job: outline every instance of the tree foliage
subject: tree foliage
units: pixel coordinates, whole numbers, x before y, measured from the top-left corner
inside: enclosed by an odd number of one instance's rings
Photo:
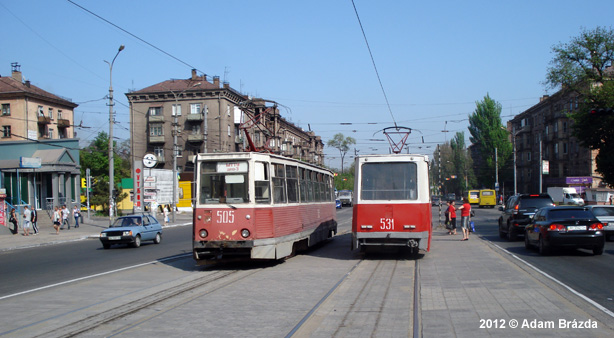
[[[350,148],[350,145],[356,144],[356,140],[350,136],[346,137],[341,133],[336,133],[334,137],[327,142],[327,146],[335,148],[340,151],[341,159],[341,172],[344,173],[344,159],[346,155]]]
[[[498,163],[498,170],[502,169],[512,153],[512,146],[507,137],[507,131],[503,128],[501,120],[501,113],[502,109],[501,104],[494,100],[487,94],[482,101],[476,102],[476,109],[469,117],[469,124],[470,140],[477,148],[476,154],[478,154],[479,158],[473,158],[474,163],[479,165],[475,172],[480,187],[489,188],[493,188],[496,180],[496,171],[495,164]]]
[[[101,205],[108,213],[109,191],[109,179],[108,134],[104,132],[100,132],[94,140],[86,147],[80,151],[81,177],[86,177],[86,169],[90,168],[90,174],[92,178],[92,182],[96,182],[92,188],[92,192],[90,195],[90,205]],[[117,148],[114,143],[114,181],[114,189],[119,190],[118,182],[123,178],[130,178],[130,165],[129,161],[130,155],[130,149],[124,141],[123,147]],[[117,196],[116,204],[128,196],[124,193]],[[115,150],[120,150],[119,156]]]
[[[614,83],[612,66],[614,61],[614,29],[598,27],[592,30],[583,29],[578,37],[573,37],[568,43],[561,43],[551,48],[554,55],[547,72],[545,84],[551,89],[560,87],[566,90],[578,93],[582,101],[577,110],[570,112],[569,117],[573,120],[572,128],[574,135],[582,145],[590,149],[600,151],[595,160],[598,172],[603,176],[604,181],[610,185],[614,185],[614,116],[590,114],[592,110],[602,108],[614,108]]]

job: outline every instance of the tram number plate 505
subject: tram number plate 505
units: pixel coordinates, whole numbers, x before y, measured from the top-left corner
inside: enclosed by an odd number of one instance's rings
[[[217,216],[218,220],[217,223],[234,223],[234,212],[233,210],[230,210],[226,211],[217,211]]]
[[[394,230],[394,219],[388,218],[381,218],[380,221],[381,226],[380,227],[381,230]]]

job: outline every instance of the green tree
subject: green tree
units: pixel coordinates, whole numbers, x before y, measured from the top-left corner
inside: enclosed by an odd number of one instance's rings
[[[335,148],[340,151],[341,159],[341,172],[344,173],[344,160],[345,156],[349,150],[351,145],[356,144],[356,140],[350,136],[346,137],[341,133],[336,133],[332,139],[327,141],[327,146]]]
[[[614,108],[614,91],[613,70],[612,66],[614,61],[614,29],[598,27],[592,30],[583,29],[579,36],[573,38],[567,43],[560,43],[551,48],[554,55],[547,72],[545,84],[551,89],[560,87],[567,91],[577,93],[582,100],[579,108],[568,115],[574,122],[571,127],[575,137],[579,140],[582,145],[590,149],[600,151],[595,159],[596,169],[603,177],[604,181],[610,185],[614,185],[614,117],[611,113],[605,115],[591,114],[592,109],[609,108]]]
[[[85,172],[88,167],[90,170],[90,174],[96,183],[92,189],[90,196],[90,205],[101,205],[106,212],[108,212],[109,191],[109,179],[108,134],[104,132],[100,132],[90,145],[80,151],[81,175],[85,178]],[[114,156],[114,189],[119,190],[118,182],[123,178],[130,177],[130,170],[129,161],[122,156]],[[127,194],[119,194],[116,200],[117,203],[127,197]],[[129,153],[127,157],[129,160]]]
[[[512,153],[512,146],[507,137],[507,131],[503,128],[501,120],[501,104],[494,100],[487,94],[482,101],[476,102],[476,108],[474,112],[469,115],[469,124],[470,140],[478,150],[476,153],[480,158],[473,158],[473,162],[480,165],[477,167],[476,177],[478,181],[479,187],[493,188],[496,180],[496,173],[495,164],[498,163],[498,170],[502,169]]]

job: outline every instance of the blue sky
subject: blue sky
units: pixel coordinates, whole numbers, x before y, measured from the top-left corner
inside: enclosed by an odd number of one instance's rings
[[[2,48],[0,54],[0,76],[10,76],[12,62],[19,62],[23,76],[37,86],[79,104],[75,111],[75,121],[91,128],[78,130],[78,137],[87,143],[101,131],[108,131],[108,109],[109,67],[103,60],[111,61],[121,43],[126,46],[115,61],[113,75],[118,125],[114,129],[114,136],[127,139],[129,125],[128,102],[124,94],[172,78],[188,78],[192,67],[210,76],[218,76],[243,93],[276,101],[290,109],[281,111],[283,116],[304,129],[310,128],[326,142],[339,132],[357,139],[356,150],[359,154],[387,153],[389,147],[379,130],[394,124],[374,70],[351,0],[271,1],[150,0],[126,1],[72,0],[77,4],[170,54],[172,58],[65,0],[0,0],[0,19],[2,23]],[[611,27],[614,1],[519,0],[511,1],[428,1],[354,0],[396,123],[415,130],[409,137],[409,152],[431,155],[437,144],[449,139],[458,131],[464,131],[468,143],[467,118],[487,93],[503,105],[502,123],[537,103],[540,96],[550,93],[542,83],[552,56],[550,47],[578,35],[582,28]],[[339,151],[326,146],[326,165],[340,168]],[[345,159],[348,167],[354,152],[353,148]]]

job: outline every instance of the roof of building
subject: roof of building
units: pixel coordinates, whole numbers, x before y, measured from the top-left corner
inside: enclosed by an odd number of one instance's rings
[[[66,99],[48,92],[38,87],[33,85],[28,81],[22,82],[12,77],[6,77],[0,76],[0,97],[15,97],[28,96],[52,102],[59,105],[67,106],[73,108],[77,107],[78,105]]]
[[[188,91],[192,88],[194,91],[211,90],[220,89],[219,86],[209,82],[204,79],[204,77],[198,77],[195,79],[172,79],[164,81],[142,89],[130,93],[130,94],[147,93],[155,93],[173,91],[171,92],[179,93],[183,91]]]

